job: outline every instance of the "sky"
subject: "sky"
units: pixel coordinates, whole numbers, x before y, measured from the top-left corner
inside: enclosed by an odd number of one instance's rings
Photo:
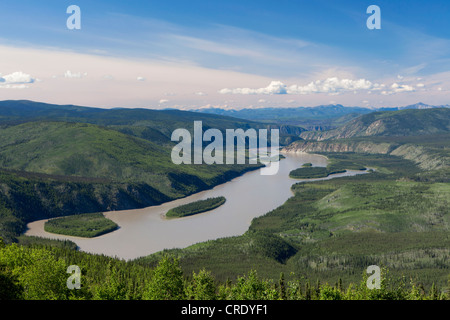
[[[419,102],[436,105],[450,104],[450,0],[423,1],[349,0],[281,0],[277,1],[253,0],[202,1],[74,0],[21,0],[0,2],[0,100],[22,99],[61,104],[73,104],[107,108],[120,107],[197,109],[210,107],[233,108],[290,107],[340,104],[348,106],[377,107],[402,106]],[[367,8],[372,5],[378,5],[380,29],[369,29],[366,22],[376,16]],[[72,4],[81,8],[79,17],[67,10]],[[68,22],[79,21],[81,29],[69,29]]]

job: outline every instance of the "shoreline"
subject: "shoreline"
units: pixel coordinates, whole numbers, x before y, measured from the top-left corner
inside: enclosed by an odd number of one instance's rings
[[[182,200],[191,196],[198,195],[204,192],[210,191],[217,187],[233,181],[247,174],[258,170],[264,167],[264,165],[259,166],[250,167],[243,170],[236,176],[224,180],[217,184],[212,185],[208,188],[195,192],[176,198],[171,199],[167,201],[156,204],[149,206],[139,207],[120,210],[100,211],[106,218],[111,220],[117,224],[118,223],[111,218],[111,214],[119,213],[128,211],[133,210],[143,210],[169,204],[172,202]],[[37,236],[32,234],[28,234],[31,230],[29,226],[31,224],[42,224],[41,228],[44,235],[52,235],[56,237],[48,239],[59,239],[59,237],[69,237],[75,239],[93,239],[91,238],[83,237],[52,233],[44,230],[44,226],[47,221],[54,219],[73,216],[79,214],[85,214],[83,213],[75,213],[77,214],[72,214],[36,220],[31,221],[26,224],[26,230],[18,236],[25,236],[44,237],[42,236]],[[116,229],[96,237],[97,238],[113,233],[121,228],[120,224]],[[160,216],[165,220],[172,220],[176,218],[167,218],[164,213]],[[201,214],[207,212],[202,212]]]
[[[296,155],[287,155],[279,174],[271,176],[262,176],[255,170],[246,170],[250,175],[243,174],[230,180],[231,184],[223,183],[211,189],[202,191],[182,198],[151,207],[136,209],[104,212],[105,216],[119,225],[120,229],[93,239],[80,238],[51,234],[42,232],[43,221],[28,224],[27,235],[45,238],[74,241],[80,251],[96,254],[102,254],[128,260],[148,255],[165,249],[182,248],[197,243],[220,238],[240,235],[246,232],[253,218],[263,215],[280,206],[293,195],[292,185],[298,182],[288,176],[290,170],[297,168],[304,162],[311,162],[321,166],[326,166],[326,157],[314,154]],[[164,213],[170,209],[182,204],[220,195],[225,196],[228,201],[223,207],[216,208],[218,214],[207,214],[207,212],[178,219],[163,219]],[[264,188],[258,190],[267,183],[271,184]],[[264,194],[262,199],[260,191]]]

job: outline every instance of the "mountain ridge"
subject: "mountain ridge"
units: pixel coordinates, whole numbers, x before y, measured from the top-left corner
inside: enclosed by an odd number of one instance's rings
[[[356,113],[357,114],[365,114],[380,111],[396,111],[406,109],[420,109],[443,108],[450,108],[450,104],[442,105],[429,105],[419,101],[418,103],[410,105],[394,107],[388,107],[370,108],[355,106],[346,106],[339,104],[320,105],[312,107],[305,107],[301,106],[297,107],[288,107],[284,108],[278,107],[247,108],[239,109],[229,109],[216,107],[193,109],[192,111],[204,113],[226,115],[249,120],[264,120],[273,119],[280,120],[292,118],[300,118],[313,120],[334,118]]]
[[[380,111],[362,115],[349,121],[342,126],[335,129],[325,131],[315,132],[310,131],[304,132],[300,135],[302,139],[309,140],[323,141],[324,140],[343,139],[366,136],[411,136],[418,135],[446,133],[450,131],[450,109],[446,108],[426,108],[424,109],[404,109],[396,111]]]

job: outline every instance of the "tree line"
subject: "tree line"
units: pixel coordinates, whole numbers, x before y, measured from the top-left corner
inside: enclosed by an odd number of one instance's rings
[[[387,270],[383,270],[380,289],[369,289],[367,285],[367,276],[362,276],[361,282],[344,287],[341,280],[334,284],[316,282],[314,284],[305,279],[300,278],[287,281],[282,272],[278,281],[262,279],[255,270],[249,270],[247,274],[240,276],[234,281],[217,282],[211,272],[203,269],[188,275],[184,274],[178,259],[167,255],[162,257],[155,266],[137,264],[100,255],[93,255],[55,247],[27,247],[14,244],[5,245],[1,239],[0,244],[0,300],[47,300],[51,299],[58,300],[391,300],[450,300],[450,293],[442,291],[433,286],[427,291],[422,287],[403,278],[391,279]],[[78,263],[81,270],[80,289],[68,289],[67,282],[69,275],[67,269],[68,265]]]

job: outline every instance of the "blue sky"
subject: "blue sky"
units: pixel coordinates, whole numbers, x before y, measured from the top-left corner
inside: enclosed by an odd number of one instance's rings
[[[208,106],[243,107],[277,106],[281,107],[335,103],[366,106],[404,105],[420,101],[436,104],[448,104],[450,57],[450,1],[364,1],[287,0],[277,1],[150,1],[21,0],[0,3],[0,99],[24,98],[59,103],[73,103],[102,106],[174,107],[189,108]],[[68,30],[66,8],[73,3],[81,8],[81,30]],[[368,30],[366,8],[373,3],[381,8],[381,30]]]

